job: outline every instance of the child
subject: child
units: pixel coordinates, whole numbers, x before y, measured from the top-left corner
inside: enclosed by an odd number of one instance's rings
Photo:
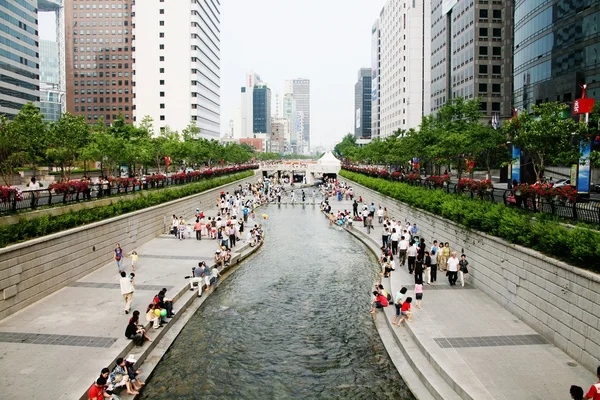
[[[415,289],[416,305],[420,310],[421,308],[421,303],[423,296],[423,288],[422,281],[418,281],[415,285]]]
[[[134,284],[135,273],[131,272],[133,273],[130,273],[129,278],[133,286]]]
[[[138,260],[138,256],[136,250],[133,250],[130,256],[132,269],[134,272],[136,269]]]
[[[214,286],[216,288],[218,280],[218,276],[219,278],[221,276],[218,270],[218,266],[214,266],[211,272],[211,282]]]
[[[401,316],[401,317],[397,324],[399,326],[408,317],[408,321],[412,321],[412,311],[410,310],[412,301],[412,297],[407,297],[403,304],[402,304],[400,312]]]
[[[402,287],[396,294],[394,304],[396,309],[396,313],[391,324],[396,325],[396,321],[400,316],[401,311],[401,307],[403,303],[403,298],[407,291],[407,287]]]
[[[178,233],[179,239],[180,241],[184,239],[185,239],[185,233],[186,227],[184,223],[181,223],[178,227]]]
[[[192,230],[193,232],[191,224],[188,223],[187,226],[187,238],[191,238],[192,236]]]

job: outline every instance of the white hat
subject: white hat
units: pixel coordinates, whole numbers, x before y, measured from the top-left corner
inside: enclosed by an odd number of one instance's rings
[[[127,362],[135,364],[136,362],[135,356],[134,354],[130,354],[127,358],[126,360]]]

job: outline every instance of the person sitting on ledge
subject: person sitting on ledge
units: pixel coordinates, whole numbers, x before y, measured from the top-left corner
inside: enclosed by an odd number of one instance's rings
[[[139,394],[138,389],[136,385],[130,381],[125,362],[123,358],[117,358],[115,367],[111,373],[109,378],[111,384],[113,388],[117,388],[125,386],[128,394],[133,395]]]
[[[371,313],[374,313],[377,308],[383,308],[388,306],[389,304],[387,297],[385,296],[381,293],[377,291],[373,291],[373,295],[376,297],[372,303]]]
[[[152,341],[147,335],[145,331],[141,325],[139,325],[139,311],[133,311],[133,315],[130,319],[127,327],[125,332],[125,336],[129,339],[133,340],[136,346],[141,347],[145,340]]]
[[[157,329],[161,327],[160,306],[157,304],[152,303],[148,305],[146,312],[146,320],[153,323],[153,329]],[[157,315],[155,311],[159,309],[159,314]]]
[[[161,309],[166,309],[167,313],[166,318],[172,318],[176,315],[173,311],[173,304],[172,299],[166,297],[167,288],[162,288],[160,292],[156,295],[153,302],[159,305]],[[163,317],[163,322],[167,322],[166,321]]]

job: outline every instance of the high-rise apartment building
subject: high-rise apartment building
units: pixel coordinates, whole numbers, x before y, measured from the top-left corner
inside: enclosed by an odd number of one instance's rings
[[[218,139],[220,135],[220,2],[211,0],[170,1],[158,0],[138,0],[135,7],[135,118],[138,123],[147,115],[153,118],[155,126],[162,130],[167,126],[174,130],[181,131],[192,122],[200,129],[199,138]]]
[[[371,36],[372,40],[371,47],[371,52],[372,56],[371,63],[372,87],[371,98],[371,137],[376,138],[380,136],[380,83],[381,75],[380,71],[381,63],[381,32],[379,28],[379,20],[377,20],[373,26]]]
[[[371,68],[363,68],[359,70],[357,83],[355,85],[355,105],[354,109],[355,115],[355,136],[357,139],[362,138],[364,139],[371,138],[371,88],[372,84],[371,75]]]
[[[82,115],[89,124],[97,123],[100,118],[107,124],[111,124],[121,113],[128,124],[133,122],[133,87],[132,8],[133,0],[65,0],[65,55],[67,111],[75,115]]]
[[[301,154],[309,154],[310,150],[310,79],[300,79],[286,80],[284,83],[284,93],[288,94],[291,93],[295,103],[296,111],[302,113],[301,120],[302,131],[301,137],[296,137],[296,151]],[[296,116],[296,126],[299,123],[297,114]],[[284,113],[285,111],[285,103],[284,105]]]
[[[254,86],[253,91],[253,134],[262,133],[271,134],[271,89],[264,85]]]
[[[411,128],[417,128],[420,124],[423,116],[430,113],[430,62],[431,30],[430,26],[431,10],[429,1],[403,0],[387,0],[378,20],[381,40],[381,62],[379,86],[380,90],[380,137],[384,138],[393,134],[400,129],[407,130]]]
[[[39,55],[37,5],[37,0],[0,1],[0,69],[2,73],[0,77],[0,115],[6,115],[10,118],[16,115],[22,106],[30,102],[39,105],[40,96],[39,87]]]
[[[512,97],[512,55],[513,39],[512,26],[513,0],[502,1],[498,0],[484,1],[456,0],[452,1],[440,0],[432,0],[431,53],[431,111],[436,112],[450,99],[458,97],[469,99],[481,97],[481,110],[489,121],[493,116],[506,117],[511,115]]]
[[[514,19],[514,107],[531,111],[531,106],[539,103],[556,101],[564,103],[570,103],[581,96],[581,87],[584,83],[588,85],[586,96],[600,100],[600,38],[598,34],[600,25],[600,1],[575,1],[571,2],[552,0],[541,0],[531,1],[517,0],[515,4]]]
[[[61,101],[64,94],[60,90],[60,79],[59,56],[58,43],[53,41],[41,40],[40,43],[40,111],[44,116],[44,120],[52,122],[56,121],[60,118],[62,105]]]

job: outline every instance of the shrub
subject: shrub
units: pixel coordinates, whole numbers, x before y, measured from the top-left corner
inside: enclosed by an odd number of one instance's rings
[[[179,187],[163,190],[128,200],[122,199],[109,205],[86,209],[55,216],[46,215],[29,219],[23,219],[16,224],[0,226],[0,248],[12,244],[39,237],[110,218],[195,194],[251,176],[255,173],[250,170],[233,175],[209,179]]]
[[[442,191],[434,191],[424,188],[377,178],[368,177],[359,173],[341,170],[340,175],[366,187],[391,197],[410,206],[436,214],[472,229],[488,233],[516,244],[532,248],[545,254],[575,265],[600,273],[600,266],[597,262],[600,252],[600,232],[581,226],[568,228],[552,217],[539,215],[534,220],[529,213],[500,204],[446,193]],[[480,187],[485,188],[487,184],[482,182]],[[531,191],[530,186],[522,190]]]

